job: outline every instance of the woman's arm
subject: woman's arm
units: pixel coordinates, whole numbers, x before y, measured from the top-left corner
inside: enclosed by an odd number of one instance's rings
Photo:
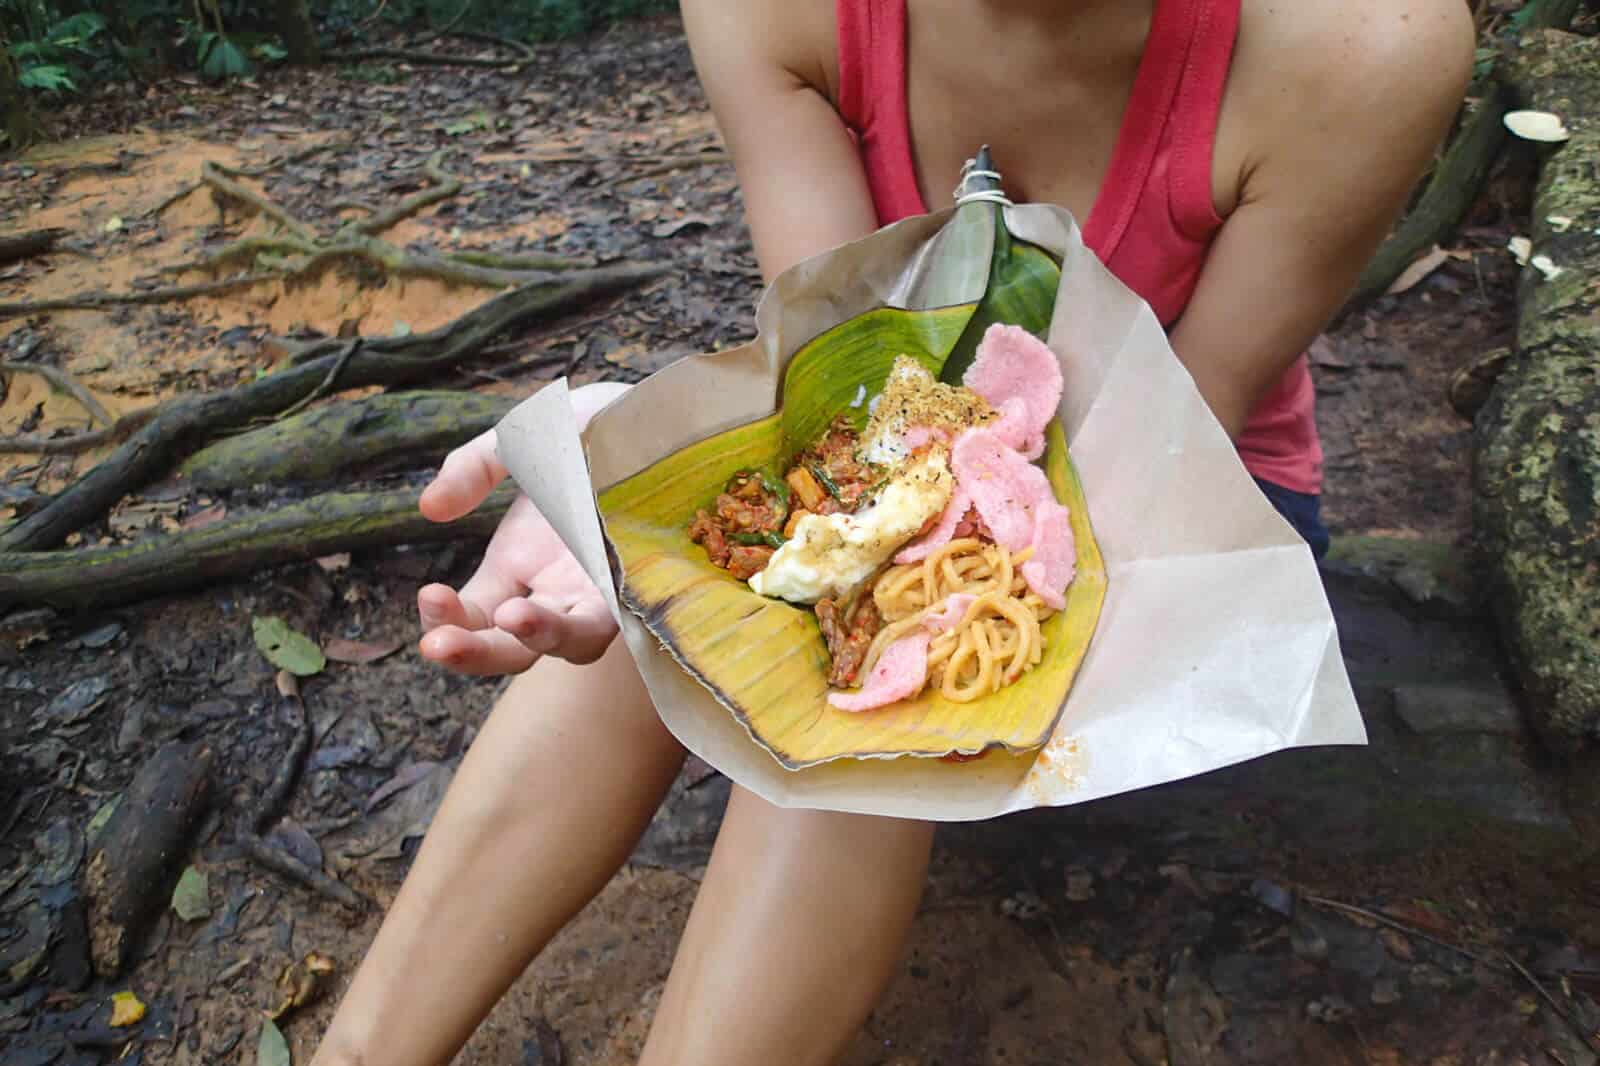
[[[878,223],[853,137],[829,102],[815,87],[822,82],[820,49],[833,47],[832,5],[781,0],[682,0],[681,9],[695,66],[736,168],[757,259],[768,281],[804,259],[875,232]]]
[[[1363,0],[1345,5],[1312,4],[1271,17],[1255,40],[1241,33],[1234,71],[1265,71],[1267,75],[1238,86],[1244,143],[1259,147],[1244,154],[1241,199],[1217,236],[1191,302],[1172,332],[1172,344],[1224,428],[1236,438],[1256,404],[1337,312],[1419,179],[1460,106],[1471,68],[1474,42],[1470,12],[1457,0]],[[1323,8],[1342,8],[1317,17],[1310,13]]]

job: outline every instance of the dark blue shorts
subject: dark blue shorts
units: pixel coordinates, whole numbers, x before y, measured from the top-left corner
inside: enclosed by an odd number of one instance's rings
[[[1256,482],[1271,503],[1289,522],[1310,547],[1315,558],[1321,559],[1329,549],[1330,535],[1320,517],[1320,496],[1297,492],[1271,482],[1256,478]]]

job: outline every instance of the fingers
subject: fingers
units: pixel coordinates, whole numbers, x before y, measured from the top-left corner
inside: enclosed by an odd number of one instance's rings
[[[419,508],[428,519],[439,522],[452,521],[469,513],[508,475],[497,456],[495,431],[491,429],[449,453],[435,478],[425,489],[419,501]]]
[[[497,629],[470,630],[449,625],[428,631],[419,642],[419,650],[423,657],[458,673],[483,676],[521,673],[533,665],[539,657],[510,633]]]
[[[550,654],[577,664],[585,664],[600,658],[616,634],[617,628],[603,599],[594,595],[579,598],[570,604],[539,597],[507,601],[495,611],[493,620],[496,627],[517,637],[524,647],[537,654]]]
[[[423,629],[429,631],[442,627],[456,627],[471,630],[485,629],[491,625],[489,613],[460,596],[448,585],[435,583],[422,587],[417,594],[419,616]]]

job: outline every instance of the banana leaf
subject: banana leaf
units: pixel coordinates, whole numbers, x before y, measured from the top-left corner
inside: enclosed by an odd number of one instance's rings
[[[1079,803],[1204,772],[1294,746],[1363,743],[1366,735],[1340,658],[1336,630],[1311,553],[1256,487],[1145,303],[1105,269],[1066,210],[1047,204],[1012,205],[983,198],[904,220],[800,264],[772,281],[757,307],[754,339],[733,349],[684,358],[607,401],[585,428],[565,381],[554,382],[524,402],[497,427],[500,457],[606,598],[662,722],[687,748],[740,784],[777,805],[943,820],[979,819],[1037,806]],[[990,717],[988,736],[961,734],[974,723],[939,720],[933,707],[904,718],[896,735],[852,739],[782,709],[800,702],[772,689],[804,675],[815,693],[824,656],[809,613],[767,600],[741,616],[721,592],[695,598],[695,585],[738,590],[727,573],[696,570],[682,525],[734,468],[781,461],[825,423],[828,410],[881,383],[890,349],[909,352],[950,381],[958,377],[978,335],[993,321],[1013,322],[1043,336],[1060,361],[1065,387],[1046,453],[1047,474],[1073,516],[1081,550],[1075,595],[1100,602],[1063,611],[1052,650],[1078,649],[1065,699]],[[979,748],[987,753],[975,761],[889,756]],[[780,707],[759,738],[746,704]],[[695,648],[723,650],[686,670],[683,633]],[[741,684],[756,697],[726,698]]]

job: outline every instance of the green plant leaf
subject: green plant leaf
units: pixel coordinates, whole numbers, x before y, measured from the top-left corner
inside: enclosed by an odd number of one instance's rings
[[[248,57],[236,44],[224,37],[217,37],[214,41],[209,42],[209,47],[202,45],[201,71],[206,76],[215,80],[248,75],[253,70]]]
[[[171,899],[171,907],[181,920],[190,922],[210,916],[208,876],[191,864],[185,868],[174,889]]]
[[[77,86],[64,67],[57,65],[44,65],[31,67],[23,71],[18,79],[22,88],[51,92],[77,92]]]
[[[1053,256],[1036,246],[1015,238],[1005,226],[1003,209],[998,205],[982,204],[981,208],[993,214],[994,245],[990,263],[990,279],[983,296],[940,372],[941,380],[953,383],[959,382],[975,357],[977,346],[986,330],[996,322],[1021,326],[1043,340],[1048,330],[1060,281],[1060,266]]]
[[[255,642],[263,654],[272,664],[297,676],[309,676],[319,673],[326,665],[326,659],[318,645],[305,636],[290,628],[283,619],[273,616],[258,616],[252,620],[252,631]]]
[[[104,803],[91,818],[86,827],[85,833],[88,846],[92,848],[100,834],[121,802],[122,796],[119,792]]]
[[[256,1054],[256,1066],[292,1066],[290,1051],[285,1037],[273,1021],[266,1019],[263,1023]]]

